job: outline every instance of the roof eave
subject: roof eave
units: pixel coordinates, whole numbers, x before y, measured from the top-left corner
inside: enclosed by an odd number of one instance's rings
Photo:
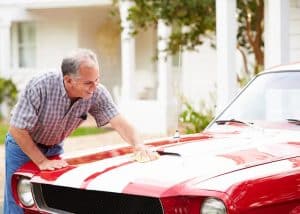
[[[112,4],[112,0],[25,0],[27,1],[21,0],[11,0],[9,1],[5,1],[1,3],[0,2],[0,7],[2,6],[17,7],[22,7],[26,9],[41,9],[60,8],[81,7],[100,6],[107,6]]]

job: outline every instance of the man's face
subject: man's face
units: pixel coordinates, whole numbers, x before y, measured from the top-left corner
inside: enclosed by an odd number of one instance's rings
[[[71,95],[71,98],[80,98],[87,99],[91,98],[96,88],[100,81],[100,76],[98,67],[95,63],[87,62],[83,62],[80,66],[79,75],[74,77],[71,77],[71,85],[69,95]]]

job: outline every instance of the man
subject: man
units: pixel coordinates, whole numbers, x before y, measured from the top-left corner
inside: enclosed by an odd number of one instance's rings
[[[68,166],[65,160],[51,160],[46,157],[62,154],[63,150],[63,146],[62,141],[86,119],[87,113],[90,113],[95,119],[98,127],[102,126],[108,123],[130,144],[135,148],[136,156],[141,161],[150,161],[158,158],[158,154],[150,151],[142,145],[142,141],[137,132],[133,127],[118,111],[109,93],[104,86],[99,85],[100,79],[99,66],[96,56],[92,51],[84,49],[79,49],[71,55],[63,59],[61,67],[61,72],[50,72],[32,79],[27,85],[13,111],[8,134],[7,135],[5,144],[6,148],[6,174],[4,204],[4,214],[10,213],[14,214],[23,213],[22,209],[15,204],[11,190],[11,177],[14,172],[26,162],[30,160],[37,165],[40,170],[53,170]]]

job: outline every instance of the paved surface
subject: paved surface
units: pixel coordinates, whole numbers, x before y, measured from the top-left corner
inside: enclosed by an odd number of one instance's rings
[[[125,142],[114,130],[110,132],[102,134],[78,137],[67,138],[64,142],[65,142],[64,148],[66,153],[67,152],[71,152],[78,151],[85,149],[98,148],[96,147],[114,144],[126,143]],[[0,145],[0,214],[2,214],[3,193],[4,167],[4,145]],[[149,135],[145,135],[144,134],[143,139],[147,139],[156,137],[160,137],[158,136]]]

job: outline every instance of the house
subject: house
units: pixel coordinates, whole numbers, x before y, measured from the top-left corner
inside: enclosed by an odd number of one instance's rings
[[[158,41],[158,37],[166,38],[171,30],[160,21],[157,29],[151,29],[132,38],[128,33],[127,9],[131,6],[129,1],[121,0],[119,5],[120,17],[111,16],[112,0],[2,0],[0,4],[0,76],[12,78],[21,90],[32,76],[40,72],[46,72],[50,69],[59,69],[62,56],[74,49],[80,47],[89,48],[96,52],[99,58],[102,83],[107,86],[121,110],[143,133],[171,133],[177,128],[177,120],[180,109],[179,95],[184,95],[195,104],[202,99],[208,100],[208,93],[218,93],[218,104],[223,105],[231,98],[236,90],[234,83],[234,76],[238,62],[238,57],[231,57],[236,54],[234,44],[235,30],[222,31],[234,26],[234,10],[236,6],[235,0],[224,1],[217,0],[217,17],[222,27],[217,36],[217,42],[225,44],[216,51],[206,43],[199,48],[199,52],[185,52],[180,59],[176,57],[165,59],[164,53],[159,53],[159,61],[152,61],[156,48],[161,49],[166,45],[164,40]],[[266,66],[294,61],[300,58],[300,0],[278,1],[265,0],[266,6]],[[119,17],[124,30],[120,32],[119,23]],[[180,63],[183,69],[179,69]],[[226,19],[221,18],[226,15]]]

